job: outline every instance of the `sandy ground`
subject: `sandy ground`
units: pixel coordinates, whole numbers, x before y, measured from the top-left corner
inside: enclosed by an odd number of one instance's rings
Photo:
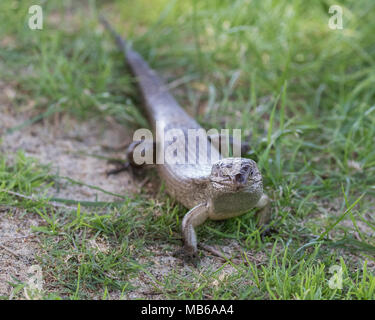
[[[40,251],[37,237],[31,233],[31,226],[37,226],[41,221],[34,215],[23,217],[27,212],[0,206],[0,296],[9,296],[11,293],[11,287],[9,282],[16,283],[18,282],[16,280],[23,282],[27,280],[28,276],[27,272],[31,265],[35,264],[35,255]]]
[[[13,101],[17,94],[16,89],[9,85],[0,82],[0,134],[2,142],[0,152],[8,154],[11,161],[12,154],[22,149],[27,156],[38,159],[42,164],[52,164],[52,172],[92,185],[100,187],[111,192],[123,195],[129,195],[140,190],[140,183],[134,180],[130,173],[124,172],[114,176],[107,176],[106,171],[115,167],[106,160],[95,158],[86,154],[98,154],[102,156],[124,159],[124,152],[105,151],[102,145],[117,147],[131,140],[131,134],[111,119],[97,120],[81,123],[66,117],[57,121],[42,121],[10,134],[5,134],[5,130],[21,124],[32,116],[29,106],[17,107],[17,113],[13,107]],[[27,278],[27,269],[35,262],[34,258],[39,249],[38,241],[31,233],[30,227],[39,225],[42,221],[37,216],[17,209],[0,206],[0,296],[6,296],[10,294],[11,286],[7,283],[14,278],[24,282]],[[61,198],[91,201],[115,201],[120,199],[84,186],[65,184],[58,189],[54,188],[50,189],[54,196]]]

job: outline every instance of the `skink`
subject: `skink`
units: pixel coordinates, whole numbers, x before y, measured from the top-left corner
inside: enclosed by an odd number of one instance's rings
[[[144,101],[145,110],[155,136],[164,136],[166,131],[176,129],[185,136],[185,151],[175,163],[164,162],[156,165],[160,178],[165,182],[167,192],[178,201],[190,210],[184,217],[182,223],[182,233],[184,241],[184,250],[186,255],[193,257],[197,255],[197,240],[194,228],[204,223],[207,219],[220,220],[238,216],[243,214],[254,208],[258,208],[258,225],[265,225],[270,219],[271,212],[269,199],[263,192],[262,176],[255,162],[250,159],[238,157],[223,158],[219,151],[206,136],[207,151],[201,144],[190,144],[186,138],[189,130],[203,130],[199,124],[189,115],[185,111],[168,91],[165,84],[155,71],[150,68],[146,61],[119,36],[105,19],[101,18],[104,25],[112,34],[116,40],[117,44],[124,54],[127,63],[136,79]],[[199,160],[203,151],[208,153],[208,161],[204,162],[196,161],[189,164],[189,156],[196,155]],[[162,142],[165,149],[173,143],[165,138]]]

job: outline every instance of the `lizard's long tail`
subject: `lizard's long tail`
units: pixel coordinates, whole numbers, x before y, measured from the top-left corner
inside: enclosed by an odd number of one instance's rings
[[[111,33],[120,49],[123,53],[132,73],[137,80],[140,90],[145,101],[144,105],[147,114],[152,126],[156,126],[156,122],[161,118],[170,123],[181,117],[181,121],[187,122],[189,128],[201,127],[191,118],[190,118],[168,91],[166,86],[163,81],[154,70],[151,69],[147,62],[143,59],[141,55],[131,48],[131,45],[127,42],[116,32],[105,18],[101,16],[100,19],[105,28]]]
[[[100,14],[99,19],[104,26],[112,35],[114,37],[117,44],[126,57],[127,55],[128,48],[126,40],[125,40],[116,32],[108,21],[104,16],[101,15]]]

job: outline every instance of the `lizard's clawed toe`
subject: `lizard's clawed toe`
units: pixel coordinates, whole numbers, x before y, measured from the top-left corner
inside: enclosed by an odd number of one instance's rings
[[[125,171],[128,171],[130,167],[131,170],[131,166],[129,162],[125,162],[121,164],[121,165],[114,169],[110,170],[109,170],[106,172],[107,176],[119,174],[118,173]]]
[[[183,259],[183,261],[187,264],[191,264],[195,267],[197,267],[199,260],[198,250],[188,247],[184,246],[183,248],[176,250],[173,254],[174,257]]]

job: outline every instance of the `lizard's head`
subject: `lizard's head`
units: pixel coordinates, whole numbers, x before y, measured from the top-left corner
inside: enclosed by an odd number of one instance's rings
[[[262,183],[262,178],[256,164],[253,160],[244,158],[227,158],[220,160],[213,164],[211,172],[210,179],[213,189],[220,190],[228,192],[236,192],[242,190],[247,190],[251,191],[255,187]]]
[[[217,219],[228,217],[237,213],[243,213],[253,208],[259,200],[263,192],[262,177],[258,169],[256,164],[253,160],[244,158],[225,158],[213,164],[210,177],[210,186],[211,204],[218,215]]]

